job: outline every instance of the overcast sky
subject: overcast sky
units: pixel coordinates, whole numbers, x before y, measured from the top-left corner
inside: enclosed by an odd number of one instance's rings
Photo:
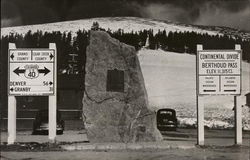
[[[80,19],[94,17],[123,16],[133,16],[157,19],[162,20],[170,20],[176,22],[205,25],[216,25],[232,27],[250,31],[250,0],[1,0],[1,17],[2,27],[9,26],[34,24]]]

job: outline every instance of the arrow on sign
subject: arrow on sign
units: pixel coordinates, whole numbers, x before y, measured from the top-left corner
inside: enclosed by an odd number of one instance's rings
[[[217,90],[202,90],[205,92],[215,92]]]
[[[226,92],[236,92],[236,90],[223,90]]]
[[[50,72],[50,70],[45,67],[43,68],[45,69],[41,69],[37,70],[40,72],[38,73],[44,73],[44,76]]]
[[[10,57],[13,61],[14,56],[13,52],[12,55]]]
[[[18,68],[20,67],[16,68],[13,72],[17,74],[19,76],[20,73],[24,73],[26,71],[24,69],[20,69]]]
[[[50,72],[50,70],[45,67],[43,68],[45,69],[38,69],[39,74],[40,73],[44,73],[44,76]],[[17,74],[19,76],[20,73],[25,73],[25,70],[24,69],[20,69],[20,67],[19,67],[17,68],[13,71],[13,72]]]
[[[10,90],[12,93],[14,89],[12,88]]]
[[[50,61],[53,57],[54,59],[54,55],[50,54]]]

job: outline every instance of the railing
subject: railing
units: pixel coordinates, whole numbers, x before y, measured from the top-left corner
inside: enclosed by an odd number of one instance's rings
[[[58,109],[59,112],[61,112],[62,119],[67,120],[75,120],[83,118],[81,116],[82,114],[82,110],[76,109]],[[17,110],[17,118],[15,119],[20,120],[35,120],[36,112],[40,111],[38,110],[40,109],[19,109],[21,110]],[[6,120],[8,119],[7,115],[8,111],[6,110],[4,111],[2,111],[1,118],[2,120]]]

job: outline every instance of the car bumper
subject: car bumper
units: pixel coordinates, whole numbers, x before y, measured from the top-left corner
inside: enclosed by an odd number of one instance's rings
[[[40,126],[39,128],[35,128],[33,131],[33,134],[43,134],[41,135],[46,134],[47,135],[49,131],[49,130],[48,126]],[[56,130],[57,134],[62,134],[64,130],[64,128],[62,127],[57,127]]]
[[[50,129],[47,127],[45,128],[38,128],[34,130],[36,131],[48,131]],[[65,130],[61,127],[57,127],[56,130],[58,131],[60,131]]]
[[[164,125],[157,125],[157,127],[176,127],[176,124],[166,124]]]
[[[176,131],[177,127],[177,124],[165,124],[163,125],[157,125],[157,128],[161,131]]]

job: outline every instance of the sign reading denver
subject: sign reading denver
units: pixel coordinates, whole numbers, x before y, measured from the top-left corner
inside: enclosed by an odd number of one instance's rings
[[[199,94],[202,95],[214,94],[219,95],[239,95],[241,91],[241,51],[233,50],[201,50],[203,51],[198,51],[197,60],[198,58],[198,82]]]
[[[9,64],[8,87],[8,91],[9,95],[21,96],[24,95],[53,95],[55,90],[54,85],[54,73],[55,51],[51,49],[9,49]]]

